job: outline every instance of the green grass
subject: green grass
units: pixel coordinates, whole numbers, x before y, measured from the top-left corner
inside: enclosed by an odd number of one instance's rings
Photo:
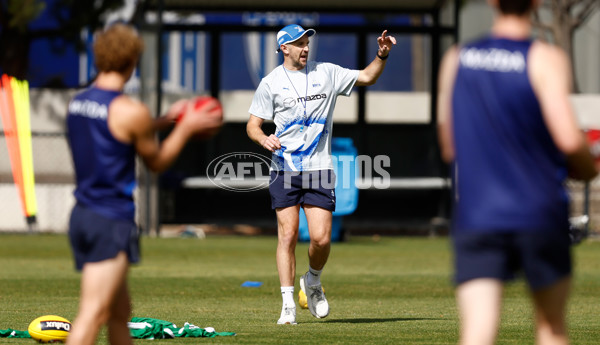
[[[298,309],[296,326],[279,326],[275,324],[281,307],[281,301],[275,263],[276,237],[212,237],[203,240],[142,238],[142,262],[132,268],[129,281],[134,307],[134,316],[157,318],[173,322],[180,326],[186,321],[202,327],[212,326],[218,331],[230,331],[238,333],[236,337],[198,338],[183,338],[153,342],[174,344],[455,344],[458,336],[458,320],[451,281],[451,257],[447,238],[425,238],[383,237],[375,241],[368,237],[355,237],[346,243],[334,243],[323,278],[331,308],[330,316],[322,320],[314,319],[307,310]],[[26,330],[29,322],[39,315],[57,314],[72,320],[76,315],[80,275],[74,270],[67,238],[63,235],[27,235],[1,234],[0,239],[0,329]],[[572,344],[600,344],[600,319],[597,312],[600,307],[600,243],[588,241],[574,248],[576,272],[569,308],[569,321]],[[524,283],[518,282],[507,286],[498,344],[533,344],[531,308]],[[297,248],[297,277],[307,269],[307,244],[299,244]],[[0,339],[0,344],[32,344],[32,339]],[[239,286],[246,280],[265,282],[260,288],[246,288]],[[106,335],[103,331],[97,344],[107,344]],[[134,344],[149,344],[148,340],[136,340]]]

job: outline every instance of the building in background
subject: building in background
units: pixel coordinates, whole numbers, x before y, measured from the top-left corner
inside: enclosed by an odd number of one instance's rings
[[[176,164],[171,174],[177,181],[203,173],[202,159],[218,154],[219,148],[239,150],[253,145],[245,142],[242,133],[252,95],[261,78],[282,62],[282,57],[275,53],[275,31],[294,21],[306,27],[316,27],[317,33],[311,41],[311,59],[331,62],[351,68],[360,68],[357,54],[360,44],[356,33],[375,23],[383,29],[388,25],[402,26],[429,25],[431,19],[426,16],[317,13],[313,12],[283,13],[247,12],[221,13],[164,14],[164,23],[176,23],[181,26],[218,25],[250,28],[256,25],[274,26],[272,32],[246,30],[221,32],[219,48],[220,69],[213,68],[213,36],[210,32],[187,30],[165,32],[162,37],[162,70],[160,78],[164,93],[163,108],[177,97],[211,93],[210,79],[217,73],[220,83],[219,96],[224,105],[227,124],[224,131],[214,144],[193,144],[183,162]],[[80,36],[87,43],[84,50],[78,51],[73,44],[57,37],[35,39],[31,46],[28,78],[32,87],[32,128],[34,132],[34,167],[38,176],[39,223],[42,230],[65,231],[72,200],[72,169],[63,135],[66,102],[76,89],[88,85],[95,75],[91,51],[93,32],[83,31]],[[376,154],[397,150],[392,157],[392,176],[428,176],[428,164],[418,161],[425,156],[432,161],[436,152],[412,143],[413,137],[428,140],[420,131],[430,124],[432,71],[425,62],[431,60],[432,42],[425,34],[398,34],[391,32],[399,41],[377,85],[367,88],[365,99],[365,123],[384,130],[387,125],[398,125],[390,133],[363,138],[362,154]],[[600,93],[600,68],[597,62],[600,51],[600,14],[596,13],[575,37],[577,76],[583,93]],[[143,31],[146,42],[145,60],[127,86],[127,92],[139,95],[154,105],[157,45],[154,33]],[[493,19],[485,0],[470,0],[460,12],[459,38],[465,40],[483,34]],[[0,230],[13,230],[23,224],[17,204],[12,208],[13,193],[10,184],[10,167],[7,161],[0,161]],[[182,212],[197,213],[188,202],[216,196],[217,192],[183,191],[177,188],[175,195],[161,201],[165,214],[162,219],[180,220]],[[397,213],[398,217],[421,212],[416,209],[427,203],[427,197],[439,198],[439,193],[419,194],[410,192],[399,197],[395,195],[369,195],[360,202],[357,217],[364,217],[360,208],[372,201],[398,201],[403,206]],[[334,119],[345,126],[336,126],[336,135],[355,136],[358,119],[358,98],[355,92],[352,97],[339,99]],[[53,29],[57,24],[47,12],[30,25],[37,29]],[[350,25],[357,29],[353,32],[319,30],[319,26],[333,27],[337,25]],[[375,55],[376,46],[367,46],[364,53],[369,62]],[[144,20],[149,23],[157,20],[156,14],[146,13]],[[4,156],[5,144],[0,136],[0,156]],[[366,41],[373,42],[378,33],[370,33]],[[451,11],[445,11],[442,17],[452,17]],[[368,140],[384,142],[374,145]],[[237,140],[237,146],[226,146]],[[209,206],[220,208],[216,202]],[[178,211],[169,212],[169,206]]]

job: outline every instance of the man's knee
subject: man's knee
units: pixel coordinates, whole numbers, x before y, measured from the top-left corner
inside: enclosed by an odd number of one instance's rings
[[[331,237],[330,232],[324,231],[319,231],[314,233],[311,233],[311,244],[316,247],[319,248],[326,248],[330,246],[331,241]]]
[[[279,233],[278,235],[280,244],[291,247],[295,245],[297,241],[298,235],[298,228],[293,226],[283,226],[279,228]]]

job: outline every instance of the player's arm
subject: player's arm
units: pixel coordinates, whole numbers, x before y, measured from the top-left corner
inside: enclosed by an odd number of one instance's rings
[[[115,118],[121,118],[118,126],[120,133],[128,138],[126,142],[131,142],[147,167],[154,172],[161,172],[165,170],[173,163],[192,135],[217,128],[222,125],[222,118],[217,115],[222,113],[216,100],[196,111],[189,103],[185,107],[185,114],[182,119],[161,143],[157,140],[155,123],[147,106],[140,102],[129,99],[120,100],[118,104],[111,105],[110,112],[115,114]]]
[[[143,106],[144,109],[140,111],[139,118],[137,125],[133,128],[134,138],[134,145],[138,154],[149,169],[154,172],[161,172],[165,170],[172,164],[183,147],[192,134],[189,128],[182,126],[176,126],[166,139],[160,144],[156,136],[155,124],[147,107]]]
[[[281,148],[281,144],[278,138],[273,134],[267,136],[262,129],[262,125],[265,120],[257,116],[251,114],[249,119],[247,123],[247,128],[246,128],[248,136],[250,139],[262,147],[272,152],[273,152]]]
[[[176,122],[181,113],[183,113],[187,104],[189,100],[185,99],[181,99],[172,104],[164,115],[154,119],[154,126],[157,131],[160,131],[171,128]]]
[[[454,143],[453,136],[451,103],[452,93],[458,65],[458,55],[459,51],[458,47],[454,46],[447,51],[442,60],[438,80],[438,94],[437,117],[438,139],[440,147],[442,159],[447,163],[453,162],[455,155]]]
[[[384,30],[381,36],[377,40],[379,47],[377,54],[381,57],[375,57],[373,61],[364,69],[359,71],[359,75],[355,84],[357,86],[367,86],[375,84],[377,80],[382,73],[386,63],[391,47],[396,44],[396,39],[392,36],[387,36],[387,30]]]
[[[529,76],[541,107],[544,120],[555,143],[559,150],[563,152],[567,158],[571,177],[584,180],[589,180],[596,176],[597,172],[586,139],[578,124],[569,96],[571,91],[572,83],[569,60],[565,53],[559,48],[537,41],[531,48],[529,56]]]

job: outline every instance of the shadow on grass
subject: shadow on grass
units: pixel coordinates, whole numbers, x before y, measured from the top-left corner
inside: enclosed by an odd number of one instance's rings
[[[429,320],[427,321],[436,320],[449,320],[444,318],[356,318],[352,319],[332,319],[321,321],[316,321],[314,322],[337,323],[348,323],[352,324],[357,323],[355,324],[362,323],[373,323],[394,322],[417,321],[422,321]]]

